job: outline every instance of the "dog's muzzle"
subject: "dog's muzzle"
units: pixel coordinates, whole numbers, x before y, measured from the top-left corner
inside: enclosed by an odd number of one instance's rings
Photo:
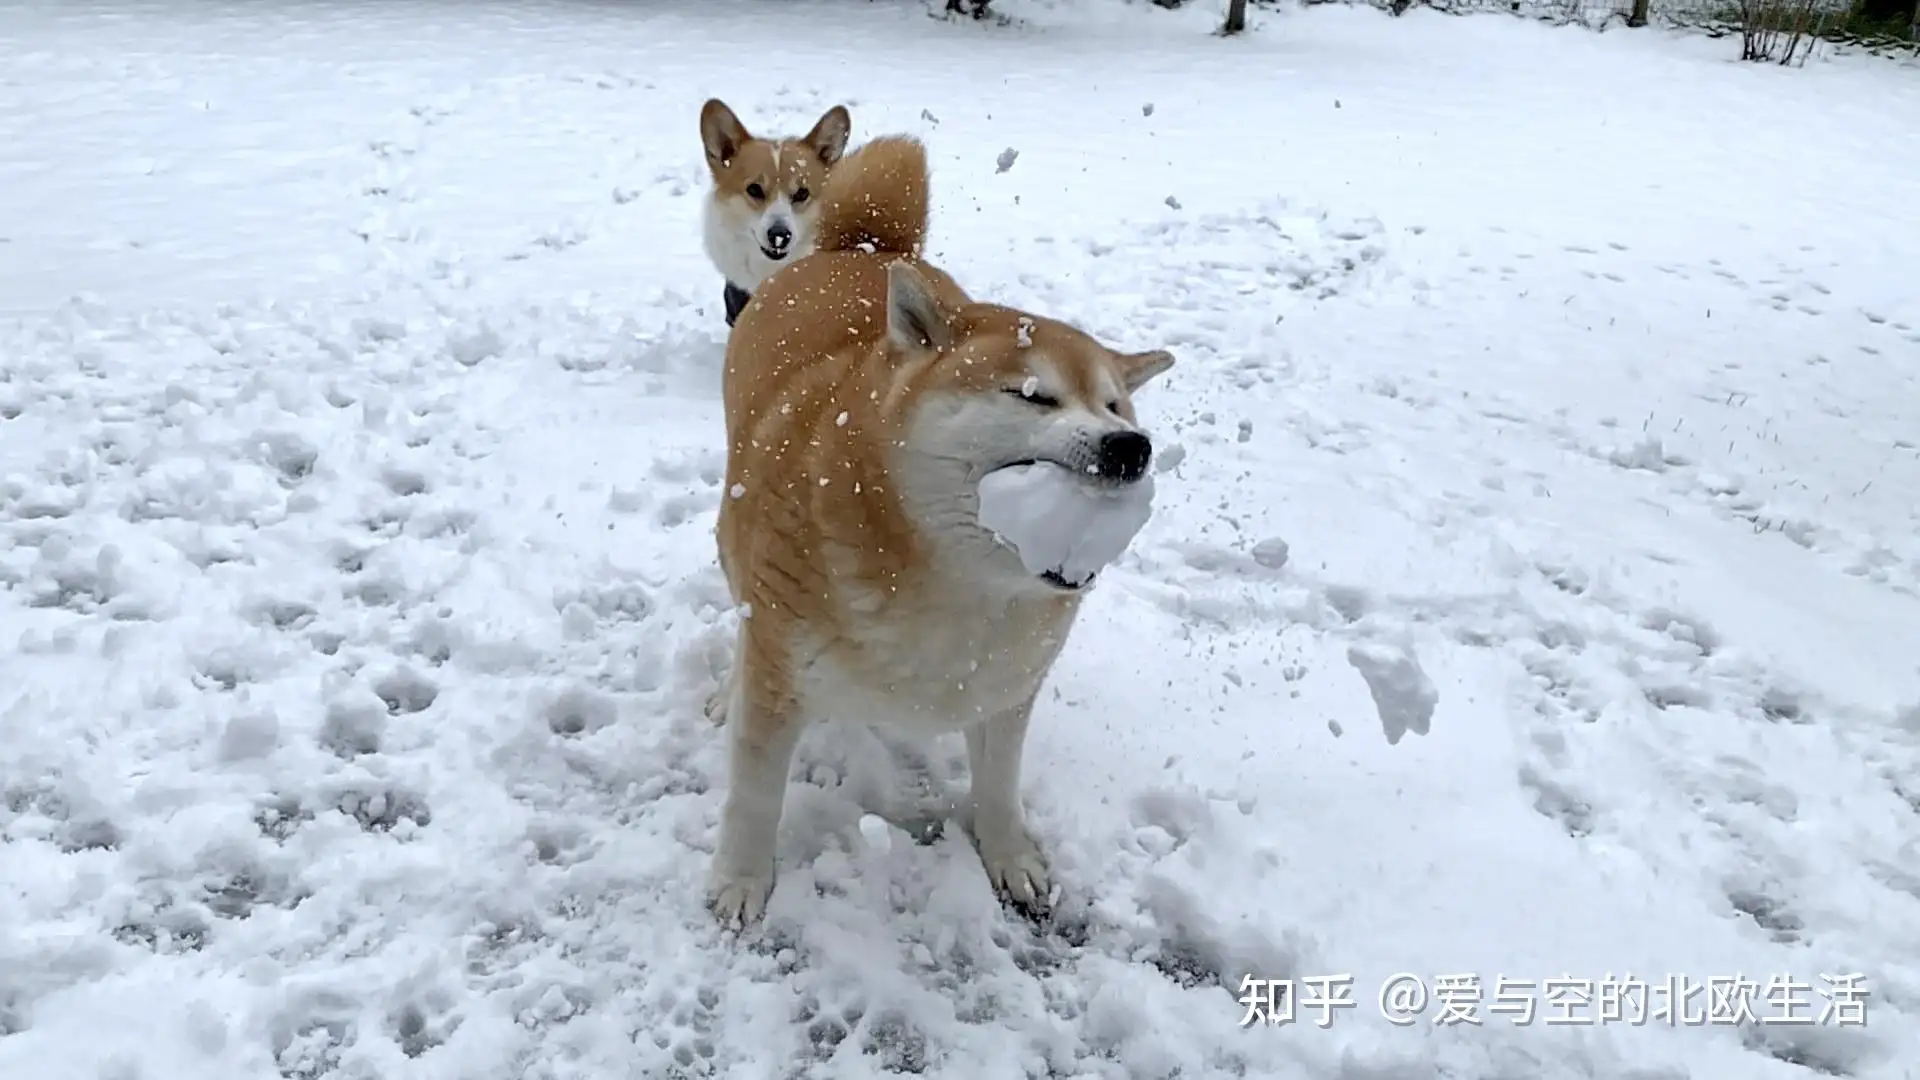
[[[1094,574],[1076,583],[1068,580],[1059,570],[1049,570],[1039,575],[1041,580],[1059,590],[1066,592],[1080,592],[1091,586],[1098,575]]]

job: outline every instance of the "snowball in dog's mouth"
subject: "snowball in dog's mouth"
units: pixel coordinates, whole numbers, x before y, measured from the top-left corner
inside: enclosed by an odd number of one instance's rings
[[[1091,586],[1101,570],[1119,557],[1150,516],[1153,484],[1150,476],[1125,484],[1105,483],[1057,462],[1022,460],[992,470],[979,481],[979,524],[1018,555],[1026,571],[1061,593],[1079,593]]]

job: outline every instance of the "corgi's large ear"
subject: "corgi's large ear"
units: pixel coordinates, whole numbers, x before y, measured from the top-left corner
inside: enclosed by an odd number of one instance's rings
[[[851,124],[849,111],[843,105],[835,105],[824,114],[804,137],[802,141],[813,150],[824,165],[832,166],[843,156],[850,136]]]
[[[709,99],[703,107],[700,116],[701,139],[710,163],[716,167],[726,166],[752,136],[729,107],[719,99]]]
[[[1171,353],[1165,350],[1152,350],[1146,352],[1127,354],[1120,354],[1117,358],[1123,381],[1129,393],[1136,391],[1154,378],[1164,373],[1174,365],[1175,359]]]
[[[888,270],[887,329],[890,340],[894,347],[904,352],[946,348],[954,339],[951,316],[941,305],[930,283],[909,261],[902,259],[891,263]]]

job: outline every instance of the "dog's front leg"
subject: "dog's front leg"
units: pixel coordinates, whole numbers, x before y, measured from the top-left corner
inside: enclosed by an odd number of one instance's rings
[[[1019,793],[1023,749],[1033,702],[1031,697],[1020,705],[966,729],[975,838],[991,886],[1030,916],[1043,914],[1049,905],[1050,879],[1045,859],[1027,827]]]
[[[729,773],[709,882],[709,906],[723,926],[742,928],[760,919],[773,886],[777,836],[793,753],[805,725],[789,694],[769,692],[769,688],[755,681],[757,660],[744,632],[732,677],[726,731],[729,744]]]

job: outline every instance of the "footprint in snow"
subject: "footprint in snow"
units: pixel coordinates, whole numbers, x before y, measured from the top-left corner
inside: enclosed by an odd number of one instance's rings
[[[423,494],[429,490],[430,485],[425,475],[419,471],[401,468],[387,468],[382,475],[382,482],[394,496],[403,498]]]
[[[587,688],[577,686],[568,688],[553,696],[540,710],[544,723],[554,734],[564,737],[573,737],[601,730],[614,722],[617,717],[617,706],[612,698]]]
[[[366,789],[349,788],[340,792],[334,801],[335,808],[351,817],[366,831],[382,833],[390,832],[404,823],[410,823],[417,828],[423,828],[432,823],[432,814],[424,798],[403,788],[395,787],[378,787]]]
[[[375,679],[372,685],[373,691],[390,715],[413,714],[423,712],[432,706],[439,694],[439,687],[433,680],[406,667],[397,667]]]

